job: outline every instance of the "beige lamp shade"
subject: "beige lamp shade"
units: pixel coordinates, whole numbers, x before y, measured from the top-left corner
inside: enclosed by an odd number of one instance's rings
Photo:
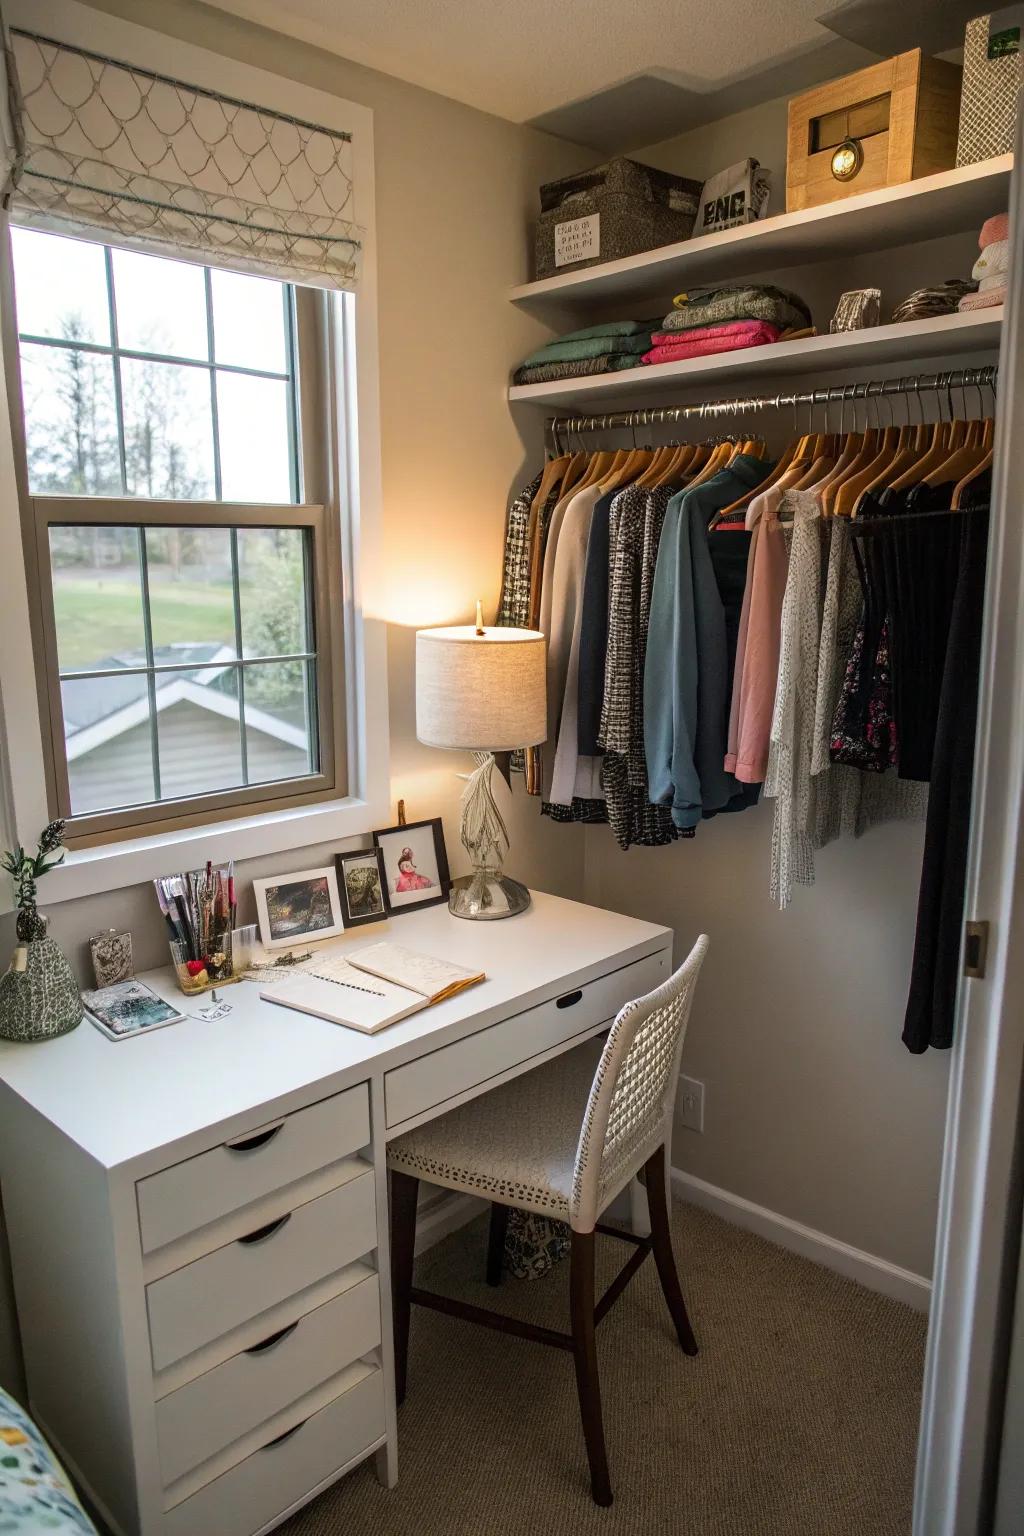
[[[418,739],[425,744],[445,748],[501,752],[542,743],[546,737],[546,640],[539,631],[488,626],[481,635],[473,625],[420,630],[416,637],[416,698]]]

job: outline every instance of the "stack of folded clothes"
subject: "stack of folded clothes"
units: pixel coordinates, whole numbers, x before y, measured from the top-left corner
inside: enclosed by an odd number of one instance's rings
[[[559,337],[525,358],[513,373],[513,384],[521,385],[551,382],[561,379],[589,375],[638,366],[642,356],[651,346],[653,322],[611,321]]]
[[[898,322],[926,318],[955,312],[963,299],[977,290],[978,284],[976,280],[949,279],[942,283],[915,290],[896,306],[892,315],[892,322]]]
[[[652,349],[643,356],[644,364],[653,365],[678,361],[694,357],[773,343],[797,332],[805,333],[812,325],[809,309],[797,295],[771,286],[737,285],[678,295],[673,302],[675,306],[652,337]]]
[[[1009,269],[1009,230],[1008,215],[1004,213],[990,218],[983,224],[979,237],[980,255],[972,271],[972,277],[977,281],[978,291],[962,298],[958,306],[960,311],[968,311],[1001,305],[1005,302]]]

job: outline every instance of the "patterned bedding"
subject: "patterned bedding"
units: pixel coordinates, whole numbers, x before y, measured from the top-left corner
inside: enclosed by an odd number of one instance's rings
[[[26,1412],[7,1394],[0,1389],[0,1533],[4,1536],[96,1536],[95,1527],[82,1509],[59,1462]]]

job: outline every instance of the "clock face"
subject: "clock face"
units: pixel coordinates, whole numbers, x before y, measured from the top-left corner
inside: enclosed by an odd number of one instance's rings
[[[846,140],[837,147],[833,153],[831,161],[831,170],[834,178],[843,181],[850,180],[859,170],[863,161],[863,153],[859,144],[853,140]]]

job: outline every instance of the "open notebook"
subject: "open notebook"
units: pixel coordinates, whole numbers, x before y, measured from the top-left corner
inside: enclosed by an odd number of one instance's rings
[[[261,998],[371,1034],[428,1006],[444,1000],[485,979],[484,975],[392,943],[382,942],[348,955],[325,953],[296,966],[293,973],[262,988]]]

